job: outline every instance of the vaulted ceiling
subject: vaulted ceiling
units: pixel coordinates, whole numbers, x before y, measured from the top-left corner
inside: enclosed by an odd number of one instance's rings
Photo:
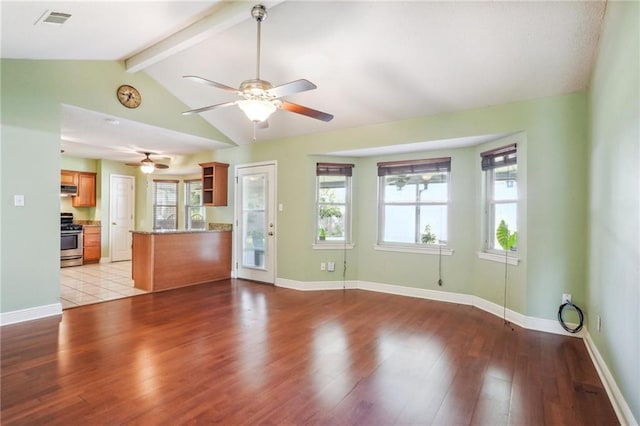
[[[581,91],[587,89],[605,8],[605,1],[538,2],[504,1],[465,2],[371,1],[265,1],[269,14],[262,26],[261,78],[278,85],[304,77],[317,85],[317,89],[292,95],[286,99],[336,116],[328,123],[280,110],[269,119],[269,128],[256,130],[257,141],[360,126]],[[2,1],[2,58],[124,60],[129,72],[145,72],[191,108],[237,100],[236,94],[183,79],[183,75],[196,75],[234,87],[256,76],[256,24],[249,15],[254,2],[168,1],[126,2],[20,2]],[[237,144],[253,143],[254,127],[236,106],[201,113],[203,117]],[[75,130],[80,140],[94,131],[89,124],[91,113],[79,114],[70,111],[63,126]],[[68,13],[72,16],[61,26],[38,22],[49,11]],[[122,144],[122,140],[110,142],[101,137],[101,147]],[[116,133],[136,124],[124,121]],[[162,153],[171,154],[170,137]]]

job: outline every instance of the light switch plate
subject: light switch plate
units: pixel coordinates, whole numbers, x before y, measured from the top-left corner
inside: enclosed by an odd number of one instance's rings
[[[14,206],[24,206],[25,204],[25,202],[24,195],[14,195]]]

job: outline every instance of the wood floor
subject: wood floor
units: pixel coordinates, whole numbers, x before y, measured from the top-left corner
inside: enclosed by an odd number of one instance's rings
[[[65,310],[62,320],[47,319],[2,327],[1,424],[62,424],[66,425],[129,424],[153,425],[208,424],[445,425],[608,425],[619,424],[581,339],[505,327],[501,319],[472,307],[356,290],[312,292],[301,292],[236,280],[218,282]]]

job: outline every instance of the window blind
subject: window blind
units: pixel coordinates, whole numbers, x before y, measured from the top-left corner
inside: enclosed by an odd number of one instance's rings
[[[355,164],[337,163],[317,163],[316,168],[316,176],[352,176],[352,170]]]
[[[445,171],[449,172],[451,169],[451,157],[443,157],[441,158],[428,159],[384,162],[377,163],[378,169],[378,176],[396,175],[422,173],[429,173]]]
[[[177,229],[178,185],[179,181],[175,180],[154,180],[154,195],[153,226],[154,229]]]
[[[517,164],[517,145],[516,143],[480,153],[481,159],[481,167],[483,171],[489,170],[509,165]]]
[[[179,181],[175,180],[154,180],[155,188],[154,200],[156,205],[176,205],[178,197],[178,185]]]

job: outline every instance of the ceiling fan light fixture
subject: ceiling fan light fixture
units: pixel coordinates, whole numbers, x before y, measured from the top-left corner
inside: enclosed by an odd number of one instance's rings
[[[238,101],[238,106],[252,122],[261,122],[267,120],[270,116],[277,109],[272,101],[255,99],[250,99],[246,100]]]
[[[145,174],[152,174],[155,168],[154,163],[152,162],[143,161],[141,165],[140,166],[140,170]]]

